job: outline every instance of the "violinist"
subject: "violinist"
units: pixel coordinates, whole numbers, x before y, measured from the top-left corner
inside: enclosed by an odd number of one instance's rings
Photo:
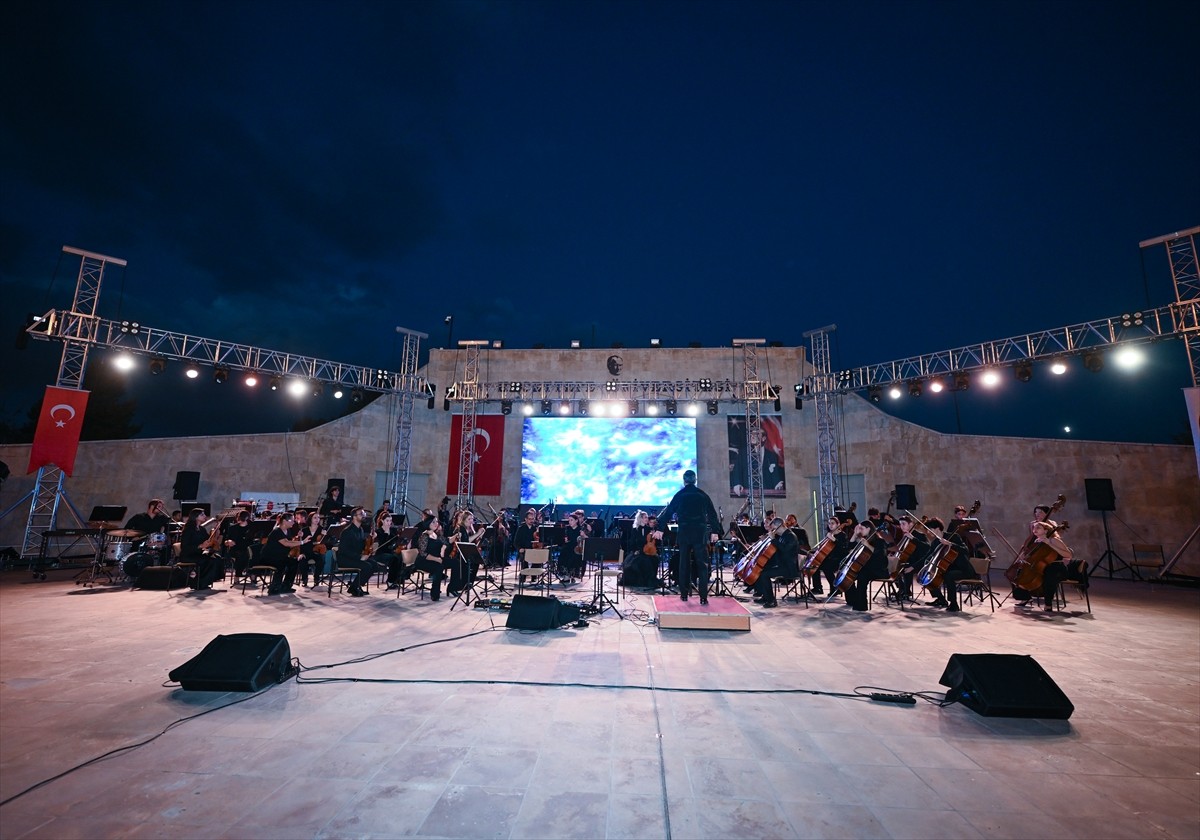
[[[261,564],[275,567],[268,590],[268,595],[286,594],[295,592],[294,583],[299,559],[291,556],[291,550],[307,544],[307,540],[292,534],[295,530],[295,517],[291,512],[285,512],[278,516],[275,527],[268,536],[262,550]]]
[[[196,567],[190,575],[188,584],[190,588],[197,590],[210,590],[213,582],[220,576],[223,562],[220,557],[210,552],[206,545],[210,540],[211,536],[209,531],[202,522],[206,514],[203,508],[194,508],[188,515],[181,538],[180,562],[194,563]]]
[[[1087,584],[1087,566],[1081,561],[1073,561],[1073,552],[1062,539],[1053,533],[1053,527],[1047,522],[1035,522],[1033,528],[1035,545],[1044,546],[1056,556],[1046,565],[1043,574],[1043,593],[1044,609],[1048,612],[1053,610],[1054,602],[1060,583],[1065,579],[1075,580]]]
[[[623,541],[624,554],[622,576],[622,584],[629,587],[654,587],[658,585],[657,571],[659,566],[658,547],[653,537],[654,529],[645,511],[637,510],[631,526]],[[656,553],[652,555],[646,552],[652,547]]]
[[[375,562],[387,566],[387,590],[397,589],[404,580],[404,568],[399,553],[400,530],[395,524],[393,514],[388,510],[382,508],[375,521]]]
[[[948,612],[959,612],[956,584],[958,580],[976,577],[976,573],[970,562],[970,550],[963,538],[957,533],[944,534],[945,526],[940,519],[933,517],[924,523],[931,538],[931,551],[937,549],[938,543],[956,550],[957,556],[943,574],[941,586],[930,586],[928,590],[934,599],[926,605],[947,609]]]
[[[564,583],[571,583],[583,577],[584,568],[583,541],[591,535],[591,527],[583,510],[576,510],[568,515],[567,525],[564,529],[563,543],[560,549],[558,565]]]
[[[767,609],[778,607],[772,581],[776,578],[787,578],[794,579],[799,576],[799,542],[795,534],[786,527],[783,519],[776,517],[768,521],[768,526],[771,536],[770,543],[774,548],[774,552],[760,572],[753,587],[756,594],[754,600]]]
[[[930,544],[925,534],[915,526],[913,518],[908,514],[904,514],[899,517],[900,536],[893,551],[889,552],[889,561],[896,556],[900,572],[896,578],[900,597],[905,600],[912,600],[912,582],[914,574],[924,564],[930,550]],[[897,555],[901,552],[907,553],[906,559]]]
[[[855,578],[853,583],[845,592],[846,602],[856,611],[866,611],[868,607],[868,589],[870,581],[888,578],[887,544],[881,535],[867,522],[859,522],[854,528],[851,538],[852,542],[865,543],[870,554]]]
[[[377,566],[367,553],[367,534],[363,524],[365,513],[363,507],[353,507],[349,520],[340,533],[333,567],[341,569],[353,568],[358,572],[354,580],[347,588],[351,597],[364,597],[366,593],[364,587]]]
[[[476,576],[478,571],[478,564],[468,564],[461,552],[455,552],[449,568],[450,575],[446,593],[451,597],[457,597]],[[482,534],[476,530],[474,514],[469,511],[463,510],[454,515],[449,542],[455,545],[463,543],[475,543],[476,538]]]

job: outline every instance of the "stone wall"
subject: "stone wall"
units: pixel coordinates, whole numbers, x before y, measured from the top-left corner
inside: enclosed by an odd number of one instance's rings
[[[1072,523],[1066,541],[1089,561],[1099,558],[1105,547],[1101,513],[1086,510],[1084,478],[1112,478],[1119,508],[1107,517],[1114,550],[1128,561],[1132,542],[1160,543],[1170,556],[1197,524],[1200,488],[1191,447],[1077,441],[945,435],[893,418],[856,395],[841,400],[845,423],[839,462],[842,474],[861,475],[865,492],[859,506],[884,506],[895,483],[915,484],[920,504],[917,513],[947,517],[955,504],[981,500],[980,519],[1002,562],[1010,556],[993,527],[1014,543],[1022,539],[1033,506],[1066,494],[1068,503],[1059,517]],[[398,400],[387,395],[351,415],[303,433],[90,442],[81,444],[75,474],[67,482],[67,494],[85,517],[96,504],[124,504],[136,513],[150,497],[170,498],[176,471],[200,471],[200,498],[217,510],[244,491],[297,492],[303,501],[315,501],[331,476],[346,478],[346,501],[376,506],[376,474],[392,470]],[[603,394],[606,381],[692,380],[739,381],[743,373],[740,349],[636,349],[606,350],[518,350],[485,352],[479,366],[480,381],[589,381]],[[803,378],[803,348],[773,348],[759,352],[758,376],[783,387],[781,420],[785,433],[788,499],[767,501],[781,513],[795,512],[815,538],[818,530],[810,518],[817,473],[815,411],[811,402],[796,412],[790,387]],[[441,410],[445,385],[463,377],[463,357],[457,352],[434,350],[424,375],[439,386],[433,411],[418,399],[413,416],[410,499],[435,505],[445,491],[450,452],[451,413]],[[720,416],[698,415],[699,480],[728,517],[742,503],[728,494],[726,414],[737,407],[722,403]],[[0,546],[21,544],[29,504],[15,504],[31,489],[34,477],[21,475],[28,461],[29,446],[4,446],[0,456],[14,471],[0,493],[0,508],[17,507],[0,522]],[[516,410],[505,423],[503,492],[497,497],[477,497],[478,504],[516,505],[520,484],[521,416]],[[1197,543],[1174,571],[1200,576],[1200,547]],[[622,370],[615,378],[607,370],[607,358],[619,354]]]

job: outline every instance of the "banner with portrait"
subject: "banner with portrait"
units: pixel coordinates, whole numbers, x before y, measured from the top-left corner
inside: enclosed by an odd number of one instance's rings
[[[752,456],[762,466],[763,496],[781,498],[786,496],[784,445],[780,415],[764,415],[760,417],[760,432],[754,436],[755,440],[748,440],[747,429],[747,418],[743,416],[728,415],[729,478],[730,494],[735,497],[747,497],[749,489],[749,473]]]

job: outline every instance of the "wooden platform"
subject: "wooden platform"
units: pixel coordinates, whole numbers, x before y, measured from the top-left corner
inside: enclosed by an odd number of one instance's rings
[[[751,614],[740,602],[733,598],[723,597],[709,597],[707,605],[701,605],[698,598],[694,596],[684,603],[677,595],[654,595],[653,602],[660,629],[738,630],[749,631]]]

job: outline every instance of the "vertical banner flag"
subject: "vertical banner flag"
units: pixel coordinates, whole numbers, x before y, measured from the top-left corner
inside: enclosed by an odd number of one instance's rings
[[[748,495],[749,485],[747,448],[757,457],[762,469],[763,497],[786,497],[784,446],[781,417],[777,415],[763,415],[760,419],[761,434],[754,440],[748,440],[746,416],[728,415],[728,431],[730,496],[743,497]]]
[[[53,464],[68,476],[72,474],[89,393],[86,391],[47,386],[31,450],[27,474],[45,465]]]
[[[475,419],[475,445],[474,494],[486,496],[498,496],[501,492],[505,419],[504,415],[478,415]],[[452,495],[459,493],[459,465],[463,427],[462,415],[456,415],[452,423],[448,463],[447,494]]]

